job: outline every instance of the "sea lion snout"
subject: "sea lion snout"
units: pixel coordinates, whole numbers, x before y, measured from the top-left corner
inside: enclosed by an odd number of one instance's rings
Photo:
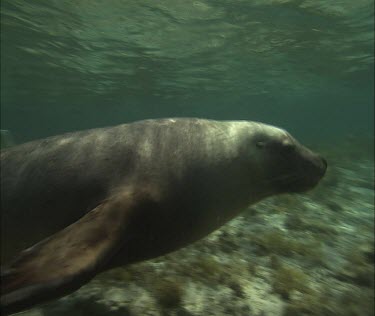
[[[301,146],[301,152],[303,168],[306,168],[306,172],[312,176],[312,177],[316,177],[320,180],[325,174],[328,164],[325,158],[319,154],[314,152],[307,148],[303,146]]]
[[[321,178],[325,175],[328,165],[327,160],[323,157],[320,155],[318,155],[319,158],[318,167],[317,167],[320,173],[321,177]]]
[[[325,158],[318,154],[314,154],[315,156],[312,160],[312,166],[311,168],[307,170],[308,174],[308,177],[310,177],[310,180],[311,186],[306,189],[308,190],[314,188],[319,182],[322,179],[326,172],[328,164]]]
[[[323,157],[319,155],[323,164],[324,168],[324,174],[328,166],[327,160]]]
[[[323,157],[304,146],[294,139],[290,134],[280,131],[278,135],[274,138],[269,140],[267,144],[265,154],[267,158],[267,181],[271,183],[273,190],[277,193],[283,193],[287,192],[291,193],[304,192],[314,188],[325,174],[327,167],[327,161]]]
[[[303,146],[299,144],[297,148],[296,152],[293,158],[290,162],[294,170],[292,174],[295,174],[295,180],[287,185],[288,192],[302,192],[307,191],[315,187],[323,177],[326,172],[328,164],[325,158],[318,154]]]

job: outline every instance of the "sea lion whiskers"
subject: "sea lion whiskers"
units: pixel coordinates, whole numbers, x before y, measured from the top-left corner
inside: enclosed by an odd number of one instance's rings
[[[262,182],[266,183],[269,183],[281,180],[290,180],[299,179],[300,177],[297,173],[295,174],[286,174],[273,177],[267,179]]]

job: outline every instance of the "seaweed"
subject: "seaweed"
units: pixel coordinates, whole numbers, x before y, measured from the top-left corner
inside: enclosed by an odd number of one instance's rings
[[[258,247],[258,254],[263,255],[275,254],[285,256],[292,256],[297,254],[308,258],[314,262],[318,264],[322,264],[323,252],[322,254],[321,242],[317,240],[302,242],[289,238],[280,230],[276,229],[261,236],[255,236],[254,241]]]
[[[374,316],[374,302],[372,298],[373,294],[367,291],[356,290],[347,288],[347,289],[339,291],[337,289],[332,290],[328,284],[318,289],[302,295],[297,299],[289,301],[283,312],[283,316],[301,316],[305,315],[314,316],[333,316],[337,315],[344,316],[352,316],[357,315],[370,316]]]
[[[374,289],[374,267],[371,256],[371,252],[373,251],[372,246],[366,244],[358,247],[358,249],[351,249],[346,256],[347,264],[334,275],[336,279],[344,282],[356,284],[357,285]]]
[[[154,285],[154,296],[159,306],[163,308],[170,309],[176,308],[180,306],[182,302],[183,292],[183,286],[179,280],[175,279],[176,280],[161,280]]]
[[[305,292],[305,293],[310,291],[307,285],[308,281],[307,275],[299,269],[295,267],[280,266],[277,270],[275,270],[273,286],[274,291],[280,295],[284,299],[289,300],[290,296],[293,291]]]
[[[214,259],[211,257],[203,257],[194,262],[194,268],[198,275],[204,278],[209,279],[215,279],[220,275],[226,273],[224,265],[218,262]]]

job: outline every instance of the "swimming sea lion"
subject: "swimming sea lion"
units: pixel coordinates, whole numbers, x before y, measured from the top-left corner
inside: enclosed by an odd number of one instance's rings
[[[6,263],[1,272],[1,307],[4,314],[13,313],[70,293],[85,284],[98,273],[114,267],[152,258],[168,253],[196,241],[221,226],[249,205],[269,196],[286,192],[302,192],[314,187],[325,173],[327,164],[323,158],[304,147],[285,131],[269,125],[246,121],[220,121],[178,118],[170,119],[148,120],[106,128],[77,132],[30,142],[1,151],[1,168],[2,256]],[[13,261],[7,263],[8,258],[19,252]]]

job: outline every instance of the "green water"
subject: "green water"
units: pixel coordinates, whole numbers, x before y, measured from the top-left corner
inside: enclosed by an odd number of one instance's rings
[[[294,316],[374,316],[374,143],[374,2],[370,0],[201,0],[197,1],[183,0],[1,0],[1,130],[9,130],[16,143],[71,131],[118,124],[148,118],[173,117],[192,117],[257,120],[283,127],[303,143],[320,152],[328,161],[328,171],[321,184],[309,194],[275,197],[260,203],[201,241],[170,255],[100,275],[77,292],[42,308],[26,312],[25,316],[147,315],[158,316]],[[164,309],[171,301],[175,306]]]
[[[146,118],[181,116],[195,116],[222,119],[240,119],[259,120],[287,128],[299,139],[328,139],[334,141],[353,135],[367,136],[373,133],[373,2],[369,0],[319,1],[271,1],[125,1],[114,0],[102,1],[37,1],[1,0],[1,128],[11,130],[18,142],[68,131],[115,124]]]

